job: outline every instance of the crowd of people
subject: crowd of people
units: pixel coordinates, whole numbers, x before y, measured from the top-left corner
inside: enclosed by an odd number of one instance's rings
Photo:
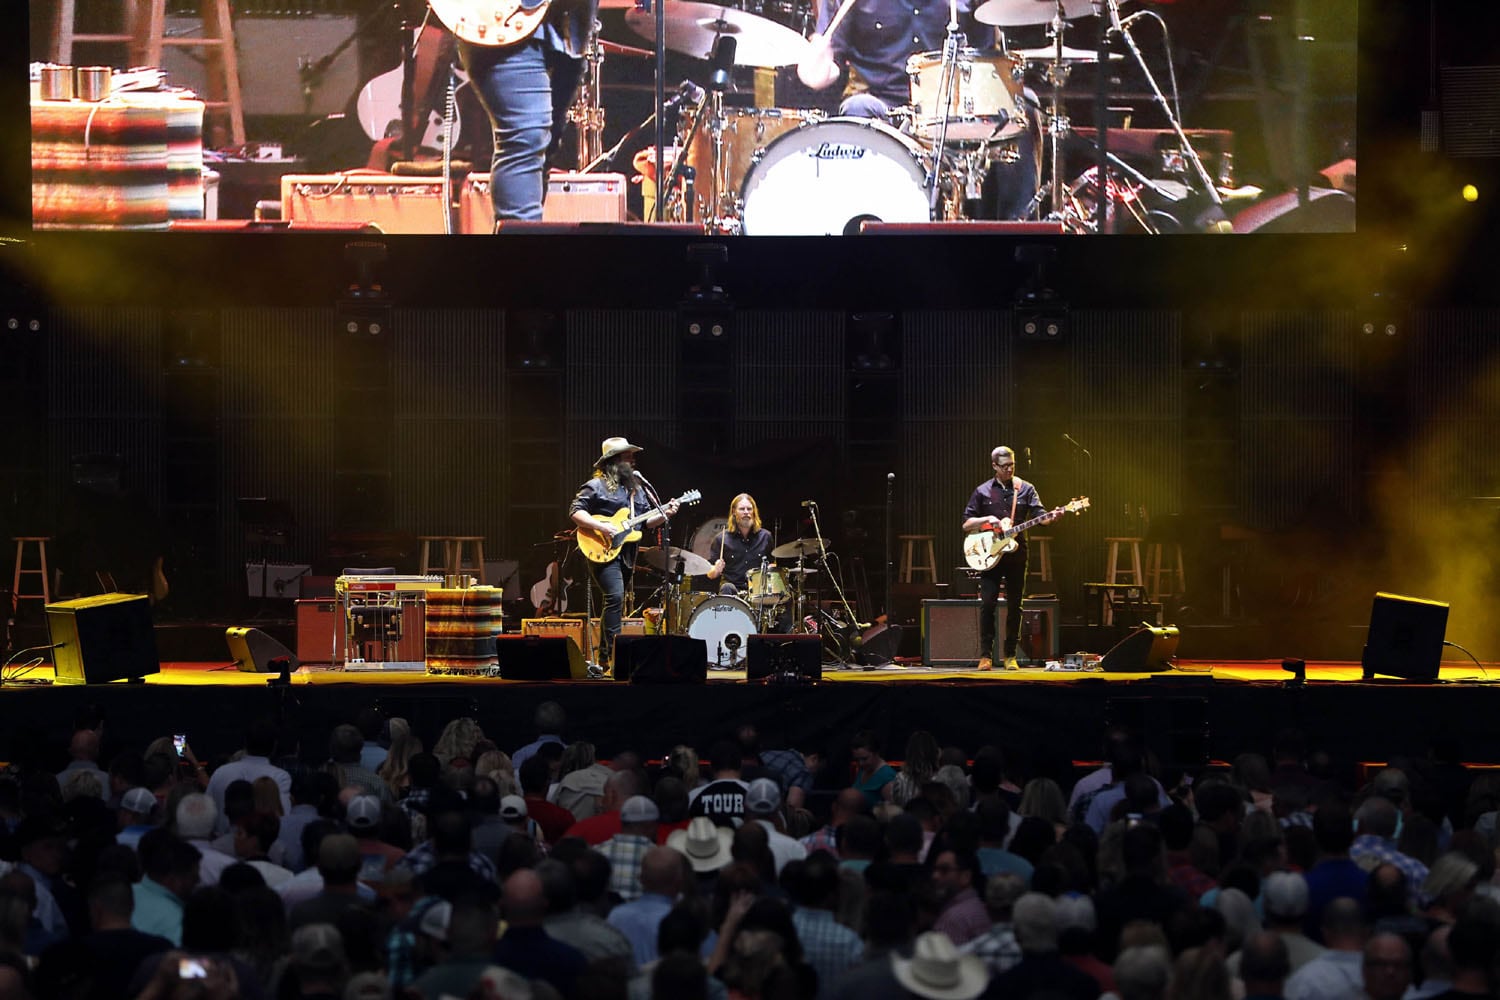
[[[1495,996],[1500,917],[1494,848],[1500,778],[1438,753],[1348,775],[1290,731],[1222,766],[1167,772],[1131,732],[1107,732],[1099,765],[1060,773],[1010,748],[945,746],[937,734],[913,732],[892,764],[875,733],[840,734],[832,747],[780,747],[747,725],[697,747],[614,749],[607,762],[551,701],[536,705],[533,734],[486,733],[477,719],[455,718],[435,738],[371,707],[331,732],[324,752],[290,753],[274,720],[253,722],[237,752],[201,762],[186,741],[116,746],[96,713],[76,719],[64,768],[33,753],[0,776],[0,998],[232,998],[464,998],[628,1000],[875,1000],[892,997],[1082,1000],[1464,1000]]]

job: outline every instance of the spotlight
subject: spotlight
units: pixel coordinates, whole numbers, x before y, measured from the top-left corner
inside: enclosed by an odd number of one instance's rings
[[[1299,687],[1305,685],[1306,679],[1305,673],[1306,667],[1305,660],[1301,659],[1286,658],[1282,659],[1282,669],[1294,675],[1285,684],[1290,687]]]
[[[1479,197],[1479,188],[1475,185],[1471,183],[1463,185],[1461,191],[1461,195],[1464,201],[1472,204],[1478,201]]]

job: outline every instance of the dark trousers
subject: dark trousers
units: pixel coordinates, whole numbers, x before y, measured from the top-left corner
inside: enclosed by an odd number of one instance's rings
[[[1022,603],[1027,570],[1027,553],[1024,547],[1001,558],[995,566],[981,574],[979,578],[981,607],[980,622],[980,636],[981,656],[995,656],[996,609],[1001,586],[1006,591],[1007,613],[1003,656],[1013,656],[1017,650],[1022,621]]]
[[[625,593],[631,584],[633,576],[633,566],[626,563],[622,557],[617,558],[603,565],[593,564],[595,577],[603,593],[604,603],[601,613],[601,628],[600,649],[596,651],[596,660],[601,663],[611,663],[615,638],[620,633]]]

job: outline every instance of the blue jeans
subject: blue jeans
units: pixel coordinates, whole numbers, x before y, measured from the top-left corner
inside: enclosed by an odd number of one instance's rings
[[[546,189],[546,158],[561,145],[567,112],[582,74],[582,61],[570,57],[547,42],[545,26],[523,42],[507,47],[485,47],[460,44],[460,54],[481,102],[490,117],[494,133],[494,152],[491,170],[491,191],[496,219],[540,221]]]

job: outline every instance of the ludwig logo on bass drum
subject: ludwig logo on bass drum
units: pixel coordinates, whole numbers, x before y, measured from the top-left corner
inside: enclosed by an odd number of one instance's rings
[[[863,158],[868,151],[865,147],[848,143],[822,142],[813,152],[814,159],[823,160],[857,160]]]

